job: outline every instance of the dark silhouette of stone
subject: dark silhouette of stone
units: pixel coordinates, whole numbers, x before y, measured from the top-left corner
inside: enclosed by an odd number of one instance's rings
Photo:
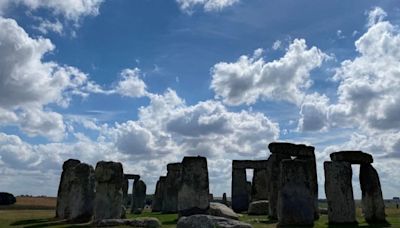
[[[204,214],[208,212],[209,206],[209,181],[208,174],[207,161],[205,157],[184,157],[182,163],[181,185],[178,194],[178,210],[180,216],[187,216],[195,214]]]
[[[180,218],[177,224],[177,228],[253,228],[250,224],[231,219],[227,218],[208,215],[192,215],[192,216]]]
[[[122,187],[123,197],[123,204],[125,207],[126,208],[128,204],[128,194],[129,184],[129,180],[124,174],[124,179]]]
[[[136,181],[136,182],[134,186],[133,193],[133,202],[132,206],[133,210],[133,213],[138,214],[142,213],[143,210],[145,205],[146,195],[146,187],[145,183],[141,180]]]
[[[336,161],[332,162],[324,162],[325,182],[325,191],[327,199],[328,205],[328,221],[333,224],[340,223],[356,223],[355,214],[355,204],[353,196],[352,179],[352,171],[351,164],[348,162]]]
[[[288,159],[281,162],[280,185],[278,199],[278,216],[279,226],[294,225],[302,226],[305,225],[313,225],[315,208],[314,203],[314,196],[312,192],[310,180],[310,175],[309,162],[297,159],[293,160]]]
[[[272,154],[277,153],[284,155],[291,156],[313,157],[315,148],[311,146],[307,146],[303,144],[296,144],[284,142],[273,142],[268,145],[269,150]]]
[[[123,196],[122,190],[124,179],[123,168],[121,163],[115,162],[109,162],[101,161],[97,163],[95,171],[96,183],[95,205],[94,212],[94,222],[96,222],[105,219],[120,219],[122,214]]]
[[[373,158],[371,154],[365,153],[361,151],[338,151],[340,152],[335,152],[330,154],[330,157],[332,161],[343,161],[348,162],[352,164],[368,164],[373,163]]]
[[[165,181],[165,183],[162,200],[162,213],[177,213],[178,211],[178,192],[181,184],[181,180],[182,164],[180,163],[172,163],[167,165],[167,175]]]
[[[152,212],[160,212],[162,209],[163,197],[165,186],[166,178],[165,176],[161,176],[157,182],[155,192],[153,199],[152,206]]]
[[[268,160],[269,165],[268,168],[268,172],[270,176],[268,186],[267,193],[268,191],[269,209],[269,217],[273,219],[277,219],[277,210],[278,194],[280,186],[280,164],[283,159],[290,159],[290,156],[286,154],[274,153],[272,154],[271,154]]]
[[[0,192],[0,205],[11,205],[15,203],[16,203],[16,199],[13,194],[5,192]]]
[[[254,201],[263,200],[267,200],[268,198],[267,185],[268,180],[267,179],[267,170],[266,168],[264,169],[254,169],[253,175],[252,186],[251,200]]]
[[[63,163],[62,172],[59,185],[57,197],[56,213],[56,217],[62,219],[68,219],[70,213],[71,215],[69,201],[70,203],[70,196],[71,184],[74,178],[74,170],[73,170],[79,163],[80,165],[80,161],[75,159],[69,159]]]
[[[317,172],[315,155],[311,156],[297,156],[296,160],[297,159],[300,159],[305,161],[308,162],[307,168],[308,170],[309,175],[306,177],[310,178],[308,180],[311,186],[311,192],[313,196],[314,200],[314,218],[315,220],[319,219],[319,215],[318,196],[318,179]]]
[[[247,211],[249,202],[250,201],[247,189],[246,170],[242,168],[235,168],[233,164],[232,173],[232,187],[231,185],[232,191],[232,209],[236,212],[238,212]]]
[[[376,170],[372,165],[368,164],[361,164],[360,169],[360,173],[359,177],[362,194],[362,209],[365,219],[369,223],[382,223],[386,222],[385,215],[385,206],[382,194],[381,186],[378,174]]]
[[[67,219],[76,222],[87,222],[92,219],[93,213],[95,194],[94,190],[95,188],[95,179],[94,170],[92,166],[84,163],[79,163],[73,170],[74,177],[71,183],[69,198],[69,203],[70,213]]]
[[[226,193],[223,193],[222,199],[222,203],[228,206],[228,203]]]

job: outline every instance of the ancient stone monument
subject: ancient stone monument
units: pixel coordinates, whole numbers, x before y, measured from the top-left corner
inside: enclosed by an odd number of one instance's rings
[[[279,196],[285,195],[285,191],[281,192],[285,184],[293,184],[289,181],[282,180],[282,172],[286,173],[290,173],[287,169],[292,170],[290,160],[294,160],[294,167],[300,166],[304,168],[297,168],[300,169],[308,169],[301,175],[299,173],[299,178],[303,178],[307,183],[305,188],[309,190],[314,203],[313,204],[313,209],[314,219],[319,218],[318,207],[318,189],[316,165],[315,154],[314,152],[315,148],[311,146],[307,146],[303,144],[295,144],[283,142],[272,142],[268,147],[271,153],[272,153],[269,158],[268,174],[270,178],[268,185],[269,215],[272,218],[278,218],[278,202]],[[288,204],[284,201],[291,199],[283,197],[280,201],[282,206]],[[289,160],[287,165],[282,166],[282,161]],[[281,213],[285,213],[285,209],[282,209]],[[299,211],[296,216],[301,216]],[[281,214],[283,219],[286,215]],[[289,220],[285,220],[286,224]]]
[[[56,215],[56,217],[76,222],[86,222],[92,219],[93,212],[94,197],[95,195],[94,191],[95,183],[94,170],[92,166],[88,165],[77,160],[70,159],[63,163],[63,171],[58,192]]]
[[[353,196],[352,179],[352,169],[350,163],[341,161],[342,162],[324,162],[325,182],[325,191],[327,199],[328,205],[328,218],[330,223],[356,223],[355,214],[355,204]]]
[[[129,188],[129,180],[138,180],[140,179],[140,175],[132,174],[124,174],[124,179],[123,188],[123,205],[127,208],[129,204],[128,190]]]
[[[133,213],[138,214],[140,214],[144,208],[145,204],[146,194],[146,184],[141,180],[139,180],[135,182],[133,192],[133,200],[132,207]]]
[[[307,161],[298,159],[291,160],[291,159],[281,161],[280,186],[278,197],[278,206],[277,210],[278,214],[279,226],[292,225],[313,225],[314,221],[314,208],[315,210],[314,201],[314,196],[310,179],[311,173],[309,173],[310,169],[308,168],[309,164]]]
[[[135,186],[138,182],[140,180],[140,176],[138,175],[130,174],[132,175],[126,176],[130,179],[133,179],[134,180],[132,184],[132,188],[131,205],[131,213],[134,213],[135,207],[134,203],[135,193]]]
[[[123,196],[122,189],[124,181],[124,177],[122,164],[117,162],[109,162],[101,161],[97,163],[95,171],[96,184],[96,188],[94,210],[94,221],[95,223],[101,220],[106,219],[117,219],[121,218],[122,212],[123,200]]]
[[[196,156],[198,157],[184,157],[182,163],[181,184],[178,193],[178,211],[180,216],[189,216],[195,214],[206,214],[209,207],[209,181],[208,174],[207,161],[205,157]]]
[[[247,211],[251,198],[254,198],[255,200],[268,199],[266,191],[268,179],[267,174],[268,160],[232,160],[232,186],[231,184],[232,191],[232,207],[235,212]],[[246,174],[246,169],[254,169],[253,184],[248,185]]]
[[[163,196],[165,188],[166,177],[165,176],[161,176],[157,182],[154,196],[152,204],[152,212],[159,212],[162,210]]]
[[[328,217],[329,223],[355,223],[355,209],[351,179],[352,179],[352,173],[351,164],[360,164],[360,176],[359,176],[362,193],[362,210],[365,218],[368,223],[373,223],[386,222],[385,217],[385,211],[380,182],[378,174],[371,164],[373,161],[372,155],[359,151],[341,151],[330,154],[332,162],[324,162],[325,176],[325,190],[328,202]]]
[[[167,165],[167,175],[165,180],[165,184],[163,193],[162,202],[162,213],[177,213],[178,211],[178,192],[180,188],[181,182],[182,163],[171,163]]]

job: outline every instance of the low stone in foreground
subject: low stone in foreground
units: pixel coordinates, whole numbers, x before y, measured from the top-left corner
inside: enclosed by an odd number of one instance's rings
[[[239,215],[237,214],[230,208],[224,204],[215,202],[212,202],[210,203],[209,214],[215,216],[228,218],[237,220],[239,219]]]
[[[157,228],[161,227],[161,223],[157,218],[147,217],[142,217],[144,218],[126,219],[107,219],[101,220],[94,224],[95,226],[99,227],[118,226],[129,226],[134,227],[153,228]]]
[[[177,224],[177,228],[252,228],[252,225],[246,223],[231,219],[220,217],[208,215],[191,215],[193,216],[185,217],[181,217],[178,222]]]

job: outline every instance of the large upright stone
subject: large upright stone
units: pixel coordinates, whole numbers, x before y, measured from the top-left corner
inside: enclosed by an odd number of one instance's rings
[[[250,199],[247,190],[246,170],[242,168],[235,168],[234,163],[232,166],[232,186],[231,184],[232,192],[232,209],[236,212],[238,212],[247,211]]]
[[[263,200],[267,200],[268,198],[267,185],[268,180],[267,179],[267,170],[266,168],[264,169],[254,169],[253,175],[252,186],[252,191],[251,200],[254,201]]]
[[[171,163],[167,165],[167,176],[165,181],[165,185],[162,200],[163,198],[162,205],[162,213],[177,213],[178,211],[178,192],[181,184],[181,180],[182,164],[180,163]]]
[[[330,157],[332,161],[343,161],[348,162],[352,164],[368,164],[373,163],[373,158],[371,154],[365,153],[361,151],[338,151],[340,152],[335,152],[330,154]]]
[[[133,205],[132,203],[133,209],[133,213],[138,214],[140,214],[144,208],[145,204],[146,196],[146,187],[145,183],[141,180],[139,180],[135,182],[135,183],[133,191]]]
[[[181,185],[178,194],[178,210],[180,216],[189,216],[195,214],[206,214],[209,207],[209,179],[208,174],[207,161],[205,157],[197,157],[184,157],[182,164],[182,172]]]
[[[277,209],[278,195],[280,184],[280,164],[283,159],[290,159],[289,155],[277,153],[272,153],[274,154],[271,154],[268,161],[269,161],[268,172],[270,175],[270,180],[269,180],[267,192],[268,192],[269,208],[269,217],[273,219],[277,219]]]
[[[123,199],[123,204],[125,207],[125,209],[128,205],[128,195],[129,183],[129,179],[125,176],[127,175],[124,175],[123,186],[122,185]]]
[[[162,209],[163,197],[165,186],[166,177],[165,176],[161,176],[157,182],[154,196],[152,204],[152,212],[160,212]]]
[[[351,164],[347,162],[333,162],[327,161],[324,162],[325,182],[325,191],[327,199],[328,205],[328,219],[329,223],[356,223],[355,214],[355,204],[353,196],[352,179],[352,171]]]
[[[310,180],[310,175],[308,167],[309,163],[306,161],[297,159],[293,160],[288,159],[281,162],[280,188],[278,198],[278,218],[280,226],[292,225],[296,225],[300,226],[305,225],[313,225],[314,221],[314,196],[312,192]]]
[[[73,169],[74,177],[71,184],[69,199],[70,214],[67,219],[76,222],[86,222],[90,221],[93,215],[93,211],[95,195],[95,190],[94,192],[95,184],[95,179],[94,170],[92,166],[84,163],[80,163]]]
[[[307,167],[309,175],[308,176],[309,180],[308,180],[311,186],[311,192],[313,196],[314,200],[314,216],[315,220],[319,219],[319,215],[318,196],[318,178],[317,174],[316,161],[314,151],[314,147],[310,147],[312,148],[313,155],[311,156],[297,156],[297,159],[305,160],[308,164]]]
[[[70,200],[70,196],[71,184],[74,178],[74,169],[79,163],[80,165],[80,161],[75,159],[69,159],[63,163],[62,172],[59,185],[57,197],[56,213],[56,217],[62,219],[68,219],[69,216],[71,212],[70,211],[70,206],[69,204]]]
[[[123,168],[121,163],[115,162],[109,162],[101,161],[97,163],[95,171],[96,183],[95,207],[94,210],[94,221],[97,222],[104,219],[117,219],[121,218],[122,212],[123,197],[122,188],[124,180]]]
[[[362,194],[362,209],[365,219],[369,223],[379,223],[386,222],[385,215],[385,207],[378,173],[377,173],[376,169],[369,164],[361,164],[360,169],[360,173],[359,177]]]

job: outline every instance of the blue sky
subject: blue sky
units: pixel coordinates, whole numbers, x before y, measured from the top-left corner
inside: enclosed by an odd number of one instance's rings
[[[230,194],[231,159],[265,159],[270,155],[266,145],[273,141],[286,141],[316,146],[320,197],[324,197],[323,182],[323,161],[329,160],[329,153],[341,150],[361,150],[374,154],[374,164],[381,176],[384,197],[389,198],[399,195],[400,177],[397,167],[400,163],[400,119],[397,114],[400,106],[400,28],[400,7],[396,1],[331,1],[195,0],[99,0],[81,1],[0,0],[0,110],[0,182],[1,190],[21,194],[56,195],[62,161],[71,157],[95,165],[98,160],[113,160],[123,162],[125,172],[140,174],[148,185],[149,193],[154,191],[155,182],[160,175],[166,175],[166,163],[179,161],[186,155],[208,156],[211,190],[215,195]],[[360,196],[357,166],[354,170],[354,187],[356,198]]]

